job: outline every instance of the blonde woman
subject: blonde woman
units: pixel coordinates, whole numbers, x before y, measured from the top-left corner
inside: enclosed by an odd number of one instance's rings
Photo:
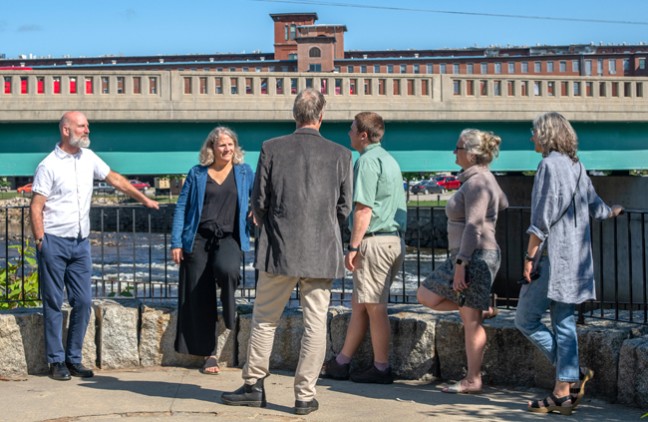
[[[448,239],[450,258],[423,282],[416,295],[420,303],[438,311],[459,311],[464,326],[467,361],[467,373],[465,378],[442,390],[447,393],[478,393],[482,390],[481,367],[486,339],[486,333],[481,321],[496,315],[498,309],[491,307],[490,291],[501,262],[501,253],[495,238],[495,229],[499,211],[508,207],[508,201],[488,166],[498,154],[501,138],[492,133],[473,129],[465,129],[460,135],[455,148],[456,162],[463,170],[459,177],[462,184],[458,191],[447,201],[446,214],[448,218]]]
[[[243,153],[238,143],[237,135],[229,128],[217,127],[209,134],[200,151],[198,164],[189,171],[176,205],[172,227],[171,250],[173,261],[180,266],[179,277],[179,297],[177,331],[175,346],[177,352],[206,357],[201,373],[214,375],[220,372],[216,355],[217,324],[217,285],[221,290],[224,326],[229,329],[233,327],[235,316],[234,294],[240,279],[241,250],[247,251],[251,248],[246,220],[249,200],[253,184],[254,174],[250,166],[243,163]]]

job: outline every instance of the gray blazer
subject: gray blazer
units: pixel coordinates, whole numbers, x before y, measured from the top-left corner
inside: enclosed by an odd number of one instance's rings
[[[322,137],[316,129],[302,128],[289,135],[272,139],[263,143],[259,158],[251,200],[255,217],[260,226],[260,234],[257,250],[256,269],[274,274],[308,278],[341,278],[344,274],[344,257],[341,230],[351,210],[353,176],[351,151]]]

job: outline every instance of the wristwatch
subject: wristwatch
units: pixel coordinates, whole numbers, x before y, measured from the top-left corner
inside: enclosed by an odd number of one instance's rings
[[[468,264],[462,260],[463,259],[457,258],[455,262],[457,266],[458,265],[461,266],[465,266]]]
[[[528,252],[529,251],[525,252],[525,256],[524,257],[525,261],[533,261],[535,260],[535,256],[530,256]]]
[[[348,249],[349,252],[357,252],[359,251],[359,247],[354,247],[349,244],[347,249]]]
[[[43,238],[37,238],[39,239],[35,239],[35,243],[37,247],[38,246],[43,242]]]

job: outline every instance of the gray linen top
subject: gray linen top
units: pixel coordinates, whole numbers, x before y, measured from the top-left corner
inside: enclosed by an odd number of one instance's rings
[[[493,175],[486,166],[474,165],[462,172],[458,177],[462,182],[460,189],[448,200],[445,211],[448,218],[448,241],[450,250],[458,250],[457,257],[465,262],[469,262],[473,252],[477,249],[492,250],[499,250],[495,237],[495,230],[498,212],[508,207],[508,200]]]
[[[538,251],[547,248],[550,267],[548,298],[558,302],[578,304],[596,298],[591,245],[590,222],[589,216],[600,220],[609,218],[612,210],[596,193],[583,165],[579,162],[575,164],[568,156],[554,151],[542,160],[538,166],[534,181],[531,204],[531,223],[527,233],[536,235],[543,243]],[[571,204],[572,196],[576,187],[579,171],[582,171],[574,200],[575,204]],[[560,218],[566,208],[567,212]],[[543,267],[541,271],[548,270]]]

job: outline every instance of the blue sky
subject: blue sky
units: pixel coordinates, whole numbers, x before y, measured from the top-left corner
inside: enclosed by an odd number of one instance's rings
[[[321,24],[344,24],[349,29],[345,37],[346,50],[361,50],[455,48],[495,45],[553,45],[593,43],[618,44],[625,42],[631,44],[648,43],[648,1],[570,0],[494,0],[490,1],[378,0],[295,1],[263,0],[119,0],[101,1],[3,0],[0,6],[0,52],[13,59],[21,54],[52,57],[77,56],[234,53],[260,51],[273,52],[271,13],[317,12]]]

